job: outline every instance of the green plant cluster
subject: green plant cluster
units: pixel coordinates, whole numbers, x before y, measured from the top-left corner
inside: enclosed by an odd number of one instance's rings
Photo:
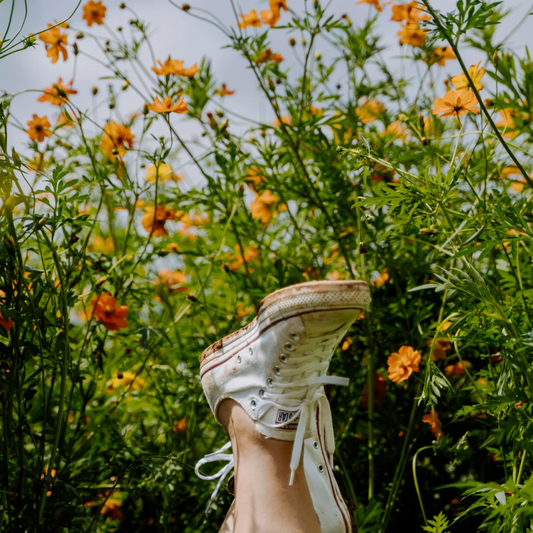
[[[207,518],[203,513],[214,485],[196,479],[193,464],[226,442],[225,431],[215,422],[202,393],[198,359],[205,347],[249,322],[262,298],[280,287],[315,279],[363,279],[371,285],[372,304],[339,347],[330,371],[351,378],[350,387],[330,391],[336,434],[336,473],[360,533],[395,531],[471,531],[516,533],[533,529],[533,308],[532,222],[533,67],[528,50],[516,50],[496,38],[499,22],[507,15],[501,3],[459,0],[449,13],[439,13],[434,2],[422,0],[430,19],[420,23],[423,43],[402,46],[407,75],[397,75],[384,60],[379,24],[387,11],[357,22],[335,11],[335,4],[308,0],[295,7],[290,0],[276,27],[242,28],[234,2],[235,19],[229,25],[192,6],[169,3],[164,8],[204,20],[206,31],[223,31],[229,46],[255,76],[271,118],[263,123],[234,116],[232,98],[213,77],[208,57],[200,62],[197,74],[156,74],[143,52],[150,51],[149,25],[122,3],[125,28],[86,27],[77,12],[60,31],[68,34],[70,61],[74,62],[90,38],[102,44],[98,61],[109,69],[110,92],[94,91],[95,109],[78,109],[75,96],[56,85],[43,93],[60,99],[58,107],[45,103],[51,125],[41,141],[33,131],[27,147],[10,144],[13,130],[25,130],[27,117],[14,117],[10,105],[20,94],[0,96],[0,530],[8,532],[216,532],[233,497],[223,489]],[[463,74],[480,111],[443,118],[431,113],[446,87],[436,80],[440,71]],[[402,382],[390,380],[388,358],[405,346],[421,354],[419,366]],[[0,46],[0,58],[41,43],[36,36],[9,36],[9,27]],[[151,110],[155,97],[186,101],[187,114],[158,113]],[[289,69],[271,42],[274,32],[286,35],[297,64]],[[469,47],[486,71],[481,90],[461,54]],[[117,110],[123,91],[136,92],[139,106],[126,121]],[[448,47],[457,58],[443,67],[434,61],[436,48]],[[186,122],[195,124],[199,136],[190,138],[182,132]],[[327,62],[317,50],[325,44],[333,51]],[[30,88],[42,96],[44,87]]]

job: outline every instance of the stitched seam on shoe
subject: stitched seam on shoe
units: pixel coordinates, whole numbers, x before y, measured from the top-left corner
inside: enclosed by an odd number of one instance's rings
[[[348,533],[350,530],[343,509],[339,503],[336,491],[333,482],[331,478],[330,471],[329,459],[324,455],[324,450],[322,444],[319,422],[320,419],[319,414],[319,407],[317,404],[316,410],[317,432],[318,437],[322,453],[322,456],[325,463],[325,466],[328,476],[335,501],[336,504],[342,516],[345,528],[345,532]]]
[[[304,311],[287,317],[283,317],[269,324],[262,330],[257,334],[252,339],[247,341],[244,345],[226,358],[209,368],[205,370],[200,369],[200,376],[201,378],[208,372],[226,362],[237,354],[241,350],[247,347],[261,336],[265,332],[272,327],[285,320],[286,320],[307,314],[318,312],[324,309],[312,309],[310,310]],[[349,307],[345,308],[341,308],[335,309],[337,311],[342,311],[356,309],[360,310],[360,307]],[[210,362],[204,362],[203,365],[208,365]]]

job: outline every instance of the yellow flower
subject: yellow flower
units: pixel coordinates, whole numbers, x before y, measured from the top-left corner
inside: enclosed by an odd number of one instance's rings
[[[172,98],[168,96],[164,98],[162,103],[156,95],[154,104],[148,104],[147,107],[152,112],[161,114],[174,113],[180,114],[187,113],[188,109],[183,97],[174,104],[173,105]]]
[[[436,64],[440,66],[445,66],[446,61],[457,59],[451,47],[447,46],[442,47],[438,47],[431,52],[427,60],[431,64]]]
[[[159,181],[160,182],[171,180],[181,180],[183,176],[174,174],[172,168],[166,164],[162,163],[157,166],[155,165],[151,165],[147,167],[146,172],[146,181],[153,183],[155,183],[157,176]]]
[[[495,123],[496,126],[505,130],[505,133],[502,135],[506,138],[511,138],[520,133],[516,130],[516,126],[513,119],[513,109],[503,109],[499,111],[499,112],[503,119]]]
[[[468,73],[478,91],[482,90],[484,86],[480,81],[485,73],[485,71],[483,67],[480,68],[481,61],[479,61],[477,65],[473,65],[468,68]],[[451,82],[456,89],[456,92],[463,92],[469,90],[470,87],[467,79],[465,74],[462,73],[451,78]]]
[[[361,0],[356,4],[366,4],[373,5],[379,13],[383,11],[383,9],[381,5],[382,0]]]
[[[106,155],[110,159],[115,159],[116,156],[124,156],[126,152],[126,145],[131,149],[133,146],[133,141],[135,137],[131,132],[129,127],[127,127],[123,124],[119,124],[113,121],[106,124],[104,128],[104,133],[100,145]],[[117,153],[113,153],[115,150]]]
[[[252,218],[260,220],[265,226],[269,222],[273,214],[273,212],[271,208],[271,204],[277,202],[278,198],[272,194],[268,189],[261,194],[256,193],[254,201],[250,204]]]
[[[395,352],[390,355],[387,361],[388,367],[388,377],[394,382],[399,383],[408,379],[413,372],[418,372],[421,359],[420,353],[409,346],[401,346],[398,352]]]
[[[37,101],[42,102],[50,102],[52,105],[59,106],[67,102],[70,94],[77,94],[77,91],[71,88],[72,84],[72,81],[65,86],[63,85],[63,81],[61,77],[60,77],[57,83],[52,85],[50,88],[46,88],[43,92],[44,94],[37,99]]]
[[[261,18],[258,15],[255,9],[253,9],[247,14],[240,14],[240,16],[243,20],[237,24],[240,28],[253,27],[260,27],[262,24]]]
[[[365,124],[373,122],[376,120],[378,115],[385,112],[385,108],[382,103],[378,101],[371,98],[365,98],[361,106],[357,108],[355,112],[360,119],[361,123]]]
[[[415,47],[420,47],[426,40],[426,30],[421,29],[417,23],[406,23],[408,24],[402,25],[402,29],[397,34],[400,38],[400,45],[406,44]]]
[[[47,116],[39,117],[35,114],[33,114],[33,119],[27,122],[29,129],[25,130],[28,134],[31,140],[39,142],[43,142],[46,137],[50,137],[52,135],[52,131],[50,129],[50,124]]]
[[[188,68],[184,68],[184,62],[180,60],[173,60],[169,57],[163,65],[158,59],[157,63],[159,64],[160,68],[152,67],[152,71],[159,75],[164,76],[171,74],[191,78],[198,73],[198,68],[196,63]]]
[[[111,386],[114,390],[121,386],[128,387],[132,384],[131,389],[142,389],[145,385],[145,380],[139,376],[129,371],[124,372],[115,372],[111,381]]]
[[[103,25],[106,12],[107,8],[103,5],[101,1],[96,1],[91,0],[86,4],[84,5],[83,10],[84,14],[81,18],[87,21],[88,26],[92,26],[92,24]]]
[[[163,205],[158,205],[156,210],[154,205],[148,205],[141,219],[141,223],[146,231],[156,237],[167,236],[169,235],[168,231],[165,227],[166,220],[174,220],[176,217],[176,210],[170,209]]]
[[[51,58],[53,63],[57,62],[61,53],[64,61],[68,60],[68,52],[66,48],[67,42],[67,34],[60,31],[59,27],[56,26],[40,34],[39,39],[45,43],[45,47],[47,51],[47,57]],[[50,27],[53,25],[49,24],[47,25]]]
[[[404,5],[400,4],[392,6],[392,11],[393,15],[391,20],[399,22],[405,21],[409,23],[417,23],[420,21],[430,20],[432,18],[424,12],[425,7],[419,4],[415,1],[411,1]]]
[[[475,107],[478,103],[476,96],[472,92],[468,91],[460,93],[455,91],[450,91],[445,94],[443,98],[436,98],[433,104],[435,108],[431,111],[435,115],[441,115],[442,118],[453,116],[459,117],[469,111],[475,114],[479,114],[479,110]]]

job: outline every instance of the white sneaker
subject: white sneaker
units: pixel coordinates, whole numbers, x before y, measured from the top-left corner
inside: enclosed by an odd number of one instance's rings
[[[256,318],[247,326],[215,343],[202,353],[200,373],[205,394],[216,419],[218,406],[223,399],[230,398],[239,403],[254,421],[256,429],[267,437],[294,442],[290,466],[291,470],[290,484],[299,465],[306,439],[322,439],[317,448],[306,446],[312,464],[319,460],[318,452],[324,456],[319,464],[330,481],[329,485],[314,480],[315,476],[311,475],[309,485],[315,485],[313,500],[319,501],[328,494],[342,503],[331,469],[334,446],[333,429],[329,404],[323,392],[323,384],[348,385],[349,379],[326,375],[330,360],[336,347],[352,323],[371,300],[368,285],[360,281],[318,281],[295,285],[273,292],[261,302]],[[204,479],[220,478],[211,500],[211,504],[223,480],[233,467],[232,455],[221,453],[230,448],[229,444],[198,462],[197,474]],[[199,474],[198,469],[203,463],[225,459],[229,464],[217,474],[207,477]],[[329,532],[338,530],[322,529]]]

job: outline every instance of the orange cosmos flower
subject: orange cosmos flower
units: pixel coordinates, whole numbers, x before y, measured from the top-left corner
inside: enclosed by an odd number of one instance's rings
[[[400,4],[392,6],[392,11],[393,15],[391,20],[401,22],[405,21],[409,23],[417,23],[420,21],[430,20],[432,18],[424,12],[425,6],[419,6],[416,1],[411,1],[404,5]]]
[[[273,210],[271,208],[271,204],[277,202],[278,198],[272,194],[268,189],[261,194],[255,193],[255,200],[251,202],[250,206],[251,210],[251,214],[254,219],[259,219],[265,226],[269,222],[273,214]]]
[[[272,27],[276,25],[280,18],[280,10],[288,11],[288,8],[286,4],[286,0],[269,0],[270,10],[265,10],[260,12],[263,23],[268,24]]]
[[[177,434],[181,433],[186,429],[187,419],[188,418],[184,418],[178,422],[174,427],[172,431]]]
[[[470,91],[460,92],[450,91],[445,94],[443,98],[436,98],[433,103],[434,107],[432,113],[435,115],[441,115],[441,118],[453,116],[459,117],[469,111],[475,114],[479,114],[479,110],[475,107],[478,103],[476,96]]]
[[[0,325],[7,333],[13,326],[13,320],[10,318],[7,320],[4,319],[1,313],[0,314]]]
[[[72,80],[65,86],[63,85],[63,81],[61,77],[60,77],[57,83],[52,85],[50,88],[46,88],[43,92],[44,94],[37,99],[37,101],[42,102],[49,102],[53,105],[59,106],[65,103],[68,99],[68,95],[73,94],[77,94],[77,91],[72,89]]]
[[[374,404],[380,405],[384,404],[388,386],[386,381],[384,377],[380,374],[374,370],[373,380],[374,396]],[[364,394],[361,401],[364,407],[368,409],[368,401],[369,397],[368,390],[368,382],[365,388]]]
[[[213,92],[216,92],[214,93],[222,97],[229,95],[233,95],[235,92],[236,91],[228,90],[225,83],[222,83],[221,87]]]
[[[446,359],[446,351],[451,350],[451,343],[444,339],[437,339],[434,346],[433,355],[433,361],[442,360]],[[431,348],[432,340],[429,340],[428,343],[429,348]]]
[[[418,372],[421,359],[420,353],[409,346],[401,346],[398,352],[395,352],[390,355],[387,361],[388,367],[388,376],[391,381],[399,383],[408,379],[413,372]]]
[[[126,145],[131,149],[133,146],[133,141],[135,137],[131,132],[129,127],[127,127],[123,124],[119,124],[113,121],[107,123],[104,128],[104,133],[100,145],[108,158],[112,160],[117,156],[123,157],[126,152]],[[118,153],[114,154],[115,149]]]
[[[46,138],[51,136],[52,132],[50,129],[50,124],[47,116],[39,117],[35,114],[33,114],[33,119],[27,122],[29,129],[25,130],[28,134],[31,140],[41,142]]]
[[[157,63],[159,64],[160,68],[152,67],[152,70],[157,74],[162,76],[171,75],[169,74],[176,75],[191,78],[198,73],[198,68],[196,63],[190,67],[184,69],[184,62],[180,60],[173,60],[169,57],[163,65],[158,59]]]
[[[141,223],[146,231],[155,237],[168,236],[169,234],[165,226],[166,221],[175,219],[176,214],[174,210],[170,209],[163,205],[159,205],[156,210],[154,205],[148,205],[141,219]]]
[[[441,427],[441,423],[437,412],[433,410],[429,413],[425,414],[422,418],[422,422],[430,424],[430,429],[436,438],[445,436]]]
[[[372,122],[376,120],[378,115],[385,112],[385,108],[382,103],[378,101],[371,98],[365,98],[361,107],[356,108],[356,113],[362,123],[365,124]]]
[[[88,27],[92,26],[92,24],[103,25],[106,12],[107,8],[103,5],[101,1],[96,1],[90,0],[83,8],[83,14],[82,19],[87,21]]]
[[[465,368],[469,368],[470,365],[468,361],[464,360],[462,361],[464,362],[459,362],[455,364],[447,365],[444,369],[446,375],[449,376],[453,375],[456,376],[463,375],[465,372]]]
[[[128,324],[125,319],[128,313],[128,307],[124,305],[116,306],[117,301],[116,298],[112,297],[107,291],[99,295],[94,295],[91,301],[93,308],[93,314],[97,320],[103,323],[104,327],[112,331],[117,331],[122,328],[127,327]]]
[[[47,51],[47,57],[52,58],[52,63],[57,63],[60,53],[63,57],[64,62],[68,59],[68,52],[66,48],[67,42],[67,33],[61,33],[60,28],[56,26],[40,34],[39,39],[45,43],[45,47]],[[50,27],[53,25],[49,24],[47,25]]]
[[[163,99],[162,103],[156,95],[154,104],[148,104],[147,107],[150,111],[157,113],[163,114],[170,113],[175,113],[180,114],[187,113],[188,109],[183,97],[174,104],[173,105],[172,98],[168,96]]]
[[[250,247],[245,249],[243,254],[240,253],[240,245],[235,246],[236,255],[233,260],[227,263],[230,269],[235,271],[239,269],[244,263],[248,263],[253,259],[259,257],[259,253],[257,247]]]
[[[280,118],[281,120],[276,119],[272,122],[274,126],[279,127],[283,124],[287,125],[291,125],[293,124],[291,115],[282,115]]]
[[[278,53],[274,53],[269,49],[267,49],[262,55],[258,57],[257,62],[259,64],[267,62],[279,62],[283,61],[283,57]]]
[[[398,121],[394,121],[383,131],[382,136],[386,136],[390,135],[396,137],[394,138],[405,140],[407,137],[407,130],[408,130],[407,126]]]
[[[500,115],[502,116],[502,120],[495,123],[496,126],[505,129],[505,133],[502,135],[506,138],[511,138],[520,133],[516,130],[516,126],[513,119],[514,114],[512,109],[508,108],[509,109],[503,109],[499,111]]]
[[[384,272],[380,273],[378,277],[378,278],[371,282],[371,286],[378,287],[382,286],[383,285],[388,281],[389,281],[390,276],[389,275],[385,270]]]
[[[239,15],[243,20],[237,24],[241,28],[245,28],[250,26],[253,27],[261,27],[262,22],[255,9],[253,9],[247,14],[241,14]]]
[[[485,71],[483,67],[480,68],[481,61],[479,61],[477,65],[471,65],[468,69],[468,73],[478,91],[482,90],[484,86],[480,81],[484,75]],[[469,84],[465,74],[462,73],[451,78],[451,83],[454,85],[456,92],[464,92],[470,90]]]
[[[421,29],[417,23],[406,23],[408,24],[402,25],[402,29],[397,34],[400,38],[400,45],[406,44],[415,47],[420,47],[426,40],[426,30]]]
[[[265,178],[260,169],[255,166],[253,166],[248,169],[248,175],[244,178],[250,188],[255,192],[255,188],[263,182]]]
[[[510,186],[513,191],[518,192],[522,192],[524,189],[526,184],[526,180],[523,178],[518,181],[513,181]],[[533,178],[533,175],[530,176]]]
[[[187,278],[185,273],[181,270],[172,271],[168,269],[161,269],[158,273],[158,279],[153,280],[153,284],[159,284],[163,285],[168,292],[187,291],[187,287],[183,286],[187,281]]]
[[[142,389],[145,385],[145,380],[139,376],[130,371],[126,371],[124,372],[116,372],[114,373],[110,384],[113,389],[116,389],[121,386],[128,387],[131,385],[131,389]]]
[[[93,241],[91,245],[89,246],[89,250],[96,253],[106,254],[110,254],[115,250],[114,241],[111,235],[104,239],[102,236],[96,236]]]
[[[157,166],[155,165],[151,165],[147,167],[146,172],[146,181],[153,183],[155,183],[157,177],[160,183],[169,180],[173,180],[177,181],[182,179],[182,176],[174,173],[171,167],[166,164],[162,163]]]
[[[113,521],[119,520],[122,518],[123,514],[120,509],[121,503],[118,499],[112,498],[108,498],[100,511],[100,514],[108,518]]]
[[[381,3],[382,0],[361,0],[356,4],[366,4],[373,5],[376,9],[378,12],[382,12],[383,10]]]
[[[456,59],[456,57],[452,49],[448,45],[443,47],[439,47],[433,50],[429,55],[427,61],[431,64],[436,64],[440,66],[445,66],[446,61]]]

